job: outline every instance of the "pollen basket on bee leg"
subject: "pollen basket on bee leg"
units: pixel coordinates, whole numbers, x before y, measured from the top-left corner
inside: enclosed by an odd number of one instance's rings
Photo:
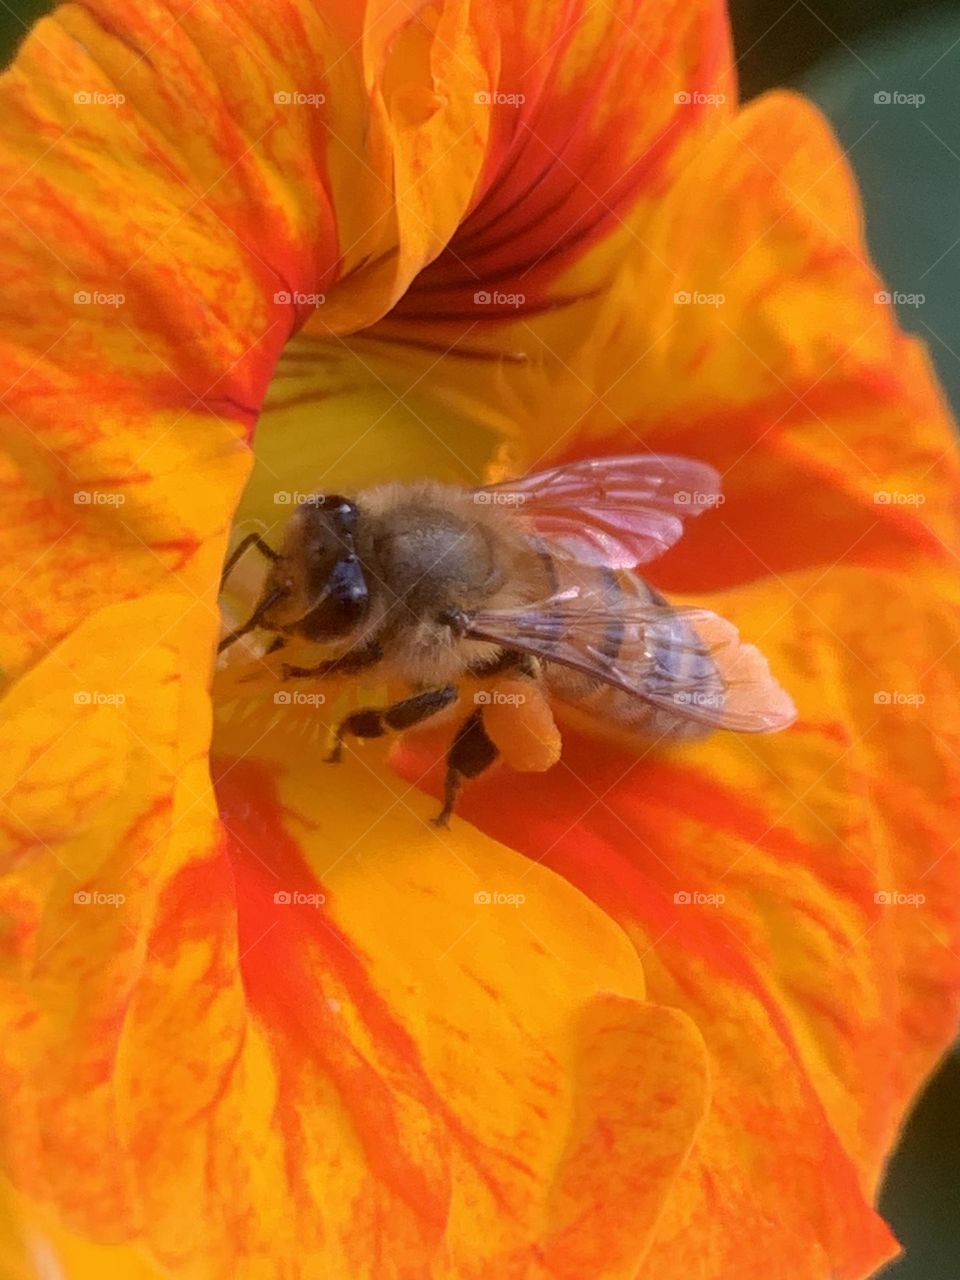
[[[489,695],[482,704],[485,729],[506,763],[513,769],[523,772],[544,772],[558,762],[561,751],[561,739],[549,701],[541,687],[529,679],[500,678],[493,689],[481,691]]]

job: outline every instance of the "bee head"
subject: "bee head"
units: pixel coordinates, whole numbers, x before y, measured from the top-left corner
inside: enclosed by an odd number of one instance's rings
[[[287,527],[283,551],[284,575],[291,584],[290,604],[297,609],[295,620],[285,628],[311,640],[334,640],[349,635],[364,618],[369,602],[369,591],[354,544],[359,510],[351,500],[339,494],[318,494],[300,506]]]

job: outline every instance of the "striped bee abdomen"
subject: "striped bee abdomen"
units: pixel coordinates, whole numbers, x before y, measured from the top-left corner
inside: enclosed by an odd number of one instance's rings
[[[585,656],[585,666],[606,671],[637,692],[630,692],[598,676],[544,659],[545,676],[550,694],[626,731],[654,739],[664,737],[699,738],[710,728],[690,718],[687,707],[717,696],[722,682],[708,651],[682,614],[672,612],[667,601],[635,573],[600,567],[592,568],[553,558],[553,574],[558,585],[557,630],[568,641],[576,631],[576,647]],[[642,690],[656,692],[660,706],[644,699]],[[652,605],[658,608],[653,618],[639,616]],[[663,705],[664,701],[676,703],[676,712]],[[569,592],[569,602],[562,599]]]

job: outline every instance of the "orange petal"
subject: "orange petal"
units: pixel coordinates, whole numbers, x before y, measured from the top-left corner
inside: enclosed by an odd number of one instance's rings
[[[875,537],[865,471],[911,485],[948,447],[947,422],[916,351],[883,319],[858,360],[859,330],[830,345],[838,315],[860,317],[874,277],[851,260],[856,218],[842,180],[812,204],[791,190],[837,156],[814,115],[785,98],[758,104],[731,125],[720,108],[684,115],[669,90],[726,73],[718,7],[649,10],[659,67],[634,43],[599,63],[601,89],[583,104],[583,79],[620,19],[648,21],[630,10],[242,10],[241,39],[206,5],[96,21],[97,8],[65,9],[39,27],[3,85],[14,122],[4,175],[26,214],[11,255],[17,286],[3,297],[15,338],[2,353],[16,423],[7,472],[24,534],[10,545],[8,586],[19,627],[11,663],[38,663],[9,699],[3,1095],[12,1098],[8,1166],[20,1193],[29,1239],[72,1275],[131,1256],[174,1275],[864,1275],[890,1250],[889,1236],[869,1207],[877,1175],[908,1097],[953,1029],[956,866],[945,857],[931,869],[930,912],[897,915],[913,896],[921,858],[945,854],[943,811],[957,795],[949,751],[957,726],[939,710],[935,729],[863,714],[905,714],[876,704],[858,663],[909,695],[912,657],[927,654],[930,695],[955,700],[954,616],[931,602],[956,534],[946,503],[956,476],[934,468],[929,513],[892,511]],[[216,620],[213,584],[247,459],[242,444],[289,329],[306,321],[311,305],[275,294],[324,291],[292,356],[327,378],[370,422],[370,387],[385,395],[385,417],[418,423],[398,470],[418,467],[436,418],[453,404],[481,423],[445,465],[464,476],[492,461],[498,428],[527,464],[548,449],[590,451],[633,430],[721,463],[732,473],[719,542],[695,541],[672,562],[672,586],[714,586],[817,567],[718,603],[770,649],[805,721],[790,737],[694,747],[682,762],[633,758],[571,736],[560,768],[533,780],[502,774],[467,797],[477,821],[551,866],[539,867],[461,825],[447,839],[410,820],[426,803],[385,772],[382,754],[353,755],[341,774],[315,769],[316,722],[247,706],[221,729],[220,826],[206,771],[209,707],[203,688]],[[467,346],[471,281],[440,251],[454,226],[453,249],[541,304],[584,293],[623,267],[621,287],[546,315],[505,325],[496,311],[478,348],[497,365],[437,357],[452,341]],[[485,80],[509,95],[512,65],[537,81],[544,30],[562,38],[545,58],[531,113],[487,117],[470,91]],[[674,292],[731,272],[728,335]],[[900,578],[822,571],[850,548],[869,565],[902,567],[924,550],[923,575],[911,589]],[[132,289],[121,305],[82,301],[72,328],[62,316],[76,290],[115,293],[119,269]],[[330,110],[272,101],[272,92],[313,94],[321,70]],[[41,273],[58,307],[22,303]],[[625,175],[598,210],[590,179]],[[131,172],[150,174],[127,205],[115,200]],[[729,877],[724,904],[674,901],[672,893],[715,895]],[[394,320],[373,324],[425,266]],[[331,444],[300,445],[307,475]],[[70,101],[123,88],[125,103]],[[640,261],[622,262],[622,247],[642,234]],[[772,224],[777,237],[760,257],[753,241]],[[657,1003],[645,1003],[638,949]],[[128,502],[73,501],[78,490]]]
[[[439,354],[452,346],[506,356],[524,343],[520,324],[606,282],[627,248],[643,246],[636,228],[682,171],[694,146],[719,128],[736,104],[725,9],[714,0],[648,6],[635,0],[617,0],[612,5],[563,7],[550,3],[503,3],[496,17],[498,65],[479,93],[490,131],[484,165],[467,217],[461,220],[443,253],[432,262],[369,337]],[[456,78],[470,71],[458,60]]]
[[[827,1265],[839,1277],[866,1277],[890,1254],[890,1238],[869,1205],[909,1100],[954,1034],[960,990],[960,917],[955,894],[960,777],[956,611],[931,599],[929,588],[885,575],[838,569],[739,591],[709,602],[763,644],[773,668],[787,678],[801,714],[795,729],[771,738],[718,737],[671,753],[628,753],[566,730],[562,763],[549,774],[477,781],[464,795],[460,812],[476,826],[564,875],[623,923],[643,961],[652,998],[689,1014],[704,1034],[711,1063],[711,1112],[667,1205],[643,1276],[684,1275],[706,1264],[709,1275],[820,1277]]]
[[[163,880],[216,838],[216,813],[210,797],[206,760],[211,714],[202,676],[209,642],[183,597],[168,594],[100,611],[23,679],[4,700],[9,745],[4,757],[2,847],[3,978],[0,1011],[4,1026],[5,1167],[16,1187],[38,1202],[55,1203],[61,1224],[105,1242],[128,1238],[142,1226],[142,1205],[123,1163],[129,1140],[128,1102],[115,1080],[124,1075],[137,985],[149,957],[148,940]]]
[[[217,789],[223,833],[218,837],[203,755],[210,720],[196,670],[196,628],[178,622],[182,602],[174,597],[123,606],[90,621],[10,695],[15,747],[3,764],[20,786],[6,829],[18,867],[4,882],[3,1072],[7,1169],[25,1198],[26,1233],[73,1277],[110,1245],[131,1244],[170,1275],[261,1275],[261,1258],[289,1274],[355,1277],[382,1255],[402,1275],[525,1274],[539,1257],[559,1276],[620,1276],[635,1270],[703,1116],[706,1086],[702,1040],[686,1016],[645,1003],[641,968],[618,927],[560,878],[469,832],[447,837],[412,819],[405,786],[357,761],[339,771],[303,767],[303,738],[279,729],[268,739],[271,755],[220,763]],[[114,680],[114,699],[74,700],[77,680],[104,695]],[[144,655],[124,679],[118,676],[120,646]],[[51,1227],[40,1207],[58,1208]]]
[[[940,589],[955,593],[955,548],[960,537],[955,493],[960,482],[954,428],[924,351],[898,329],[890,306],[874,300],[884,287],[865,255],[856,190],[844,157],[818,112],[798,98],[776,93],[751,104],[704,146],[643,229],[652,252],[631,254],[610,294],[579,306],[580,351],[545,348],[528,329],[532,369],[499,371],[496,381],[466,370],[436,369],[418,383],[421,394],[445,395],[446,382],[456,376],[460,411],[500,424],[516,438],[502,465],[512,473],[560,456],[622,451],[628,447],[690,454],[711,461],[723,474],[725,504],[717,517],[699,521],[652,574],[659,584],[693,593],[837,560],[912,570],[919,554],[938,567]]]
[[[716,1083],[711,1115],[661,1223],[648,1274],[769,1275],[777,1258],[790,1276],[867,1275],[889,1255],[890,1240],[870,1208],[878,1177],[911,1096],[954,1034],[957,990],[956,831],[956,614],[942,599],[955,597],[957,461],[951,424],[920,348],[903,338],[874,294],[881,284],[863,258],[855,199],[839,150],[813,110],[781,95],[755,104],[705,148],[649,226],[651,241],[671,270],[637,256],[612,295],[582,309],[584,342],[566,367],[549,352],[536,380],[507,370],[497,382],[461,378],[457,403],[494,422],[514,418],[515,443],[503,467],[519,471],[543,458],[640,447],[705,456],[725,472],[726,505],[700,523],[652,573],[665,589],[694,591],[760,644],[801,708],[801,726],[781,738],[759,742],[722,738],[680,754],[623,754],[566,732],[562,764],[542,778],[490,778],[465,794],[463,815],[566,874],[625,924],[636,942],[659,999],[688,1011],[705,1033]],[[760,577],[760,585],[719,598],[705,593]],[[443,396],[449,369],[419,384]]]
[[[158,4],[123,14],[99,1],[63,8],[34,27],[0,86],[7,127],[0,168],[8,219],[1,355],[7,450],[1,477],[11,504],[3,561],[7,619],[4,668],[18,671],[95,610],[169,584],[206,602],[212,633],[217,625],[212,593],[229,521],[250,463],[244,445],[257,417],[276,359],[291,332],[322,299],[327,333],[375,321],[448,235],[468,199],[440,201],[439,193],[483,161],[482,138],[468,137],[440,166],[455,119],[424,147],[436,174],[417,188],[438,217],[425,232],[420,218],[400,214],[393,172],[412,164],[410,134],[371,114],[360,50],[347,44],[344,24],[308,5],[238,6],[223,15],[208,5]],[[373,75],[379,94],[392,75],[392,53]],[[460,23],[460,44],[471,45],[473,29]],[[454,37],[444,19],[435,38]]]

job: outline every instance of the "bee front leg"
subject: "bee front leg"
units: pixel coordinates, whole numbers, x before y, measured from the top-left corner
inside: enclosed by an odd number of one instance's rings
[[[227,634],[219,643],[217,647],[218,655],[238,640],[258,627],[272,606],[287,594],[287,589],[283,587],[278,587],[262,598],[247,621],[235,630]]]
[[[220,591],[223,591],[226,582],[233,568],[251,546],[255,547],[262,555],[272,563],[277,563],[281,558],[280,554],[270,547],[259,533],[254,532],[247,535],[235,549],[226,562],[223,569],[220,582]]]
[[[282,679],[303,678],[319,678],[359,673],[377,664],[384,657],[379,643],[372,643],[364,647],[350,651],[336,658],[327,660],[311,667],[296,666],[284,664],[282,670]]]
[[[340,763],[344,739],[348,733],[361,738],[375,738],[383,736],[389,731],[401,732],[414,726],[447,708],[458,696],[456,687],[452,684],[423,692],[384,708],[360,709],[346,717],[337,728],[334,748],[326,759],[326,763]]]
[[[460,727],[448,752],[443,807],[432,821],[439,827],[448,827],[463,780],[477,777],[491,765],[500,752],[487,734],[483,721],[482,708],[478,708]]]

